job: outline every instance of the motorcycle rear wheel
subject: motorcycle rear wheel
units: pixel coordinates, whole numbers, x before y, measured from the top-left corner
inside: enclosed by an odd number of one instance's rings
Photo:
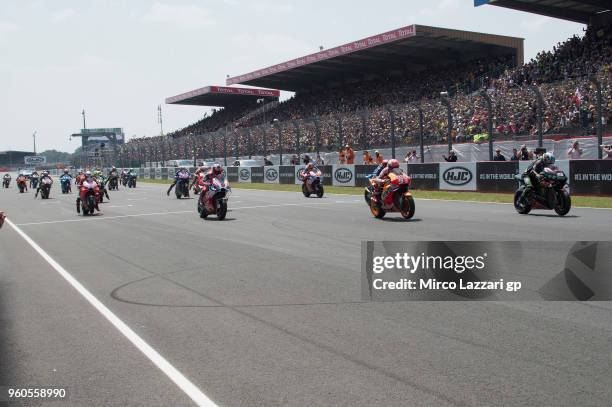
[[[411,196],[406,197],[408,198],[404,197],[402,199],[402,207],[400,212],[403,218],[405,219],[409,219],[413,217],[415,212],[415,205],[414,198]]]
[[[514,206],[516,211],[520,214],[526,215],[527,214],[531,211],[532,207],[525,199],[521,204],[521,198],[523,194],[523,190],[519,190],[515,192],[514,199]]]
[[[570,211],[571,207],[571,198],[569,194],[565,191],[564,191],[557,194],[557,204],[554,208],[554,211],[560,216],[565,216]]]

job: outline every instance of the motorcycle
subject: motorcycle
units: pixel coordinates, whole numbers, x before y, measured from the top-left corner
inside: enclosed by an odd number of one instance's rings
[[[127,174],[123,174],[122,172],[120,181],[123,187],[127,187],[129,176]]]
[[[528,175],[520,174],[516,175],[519,186],[514,196],[514,206],[516,211],[520,214],[527,214],[533,209],[540,209],[553,210],[560,216],[565,216],[571,210],[571,200],[568,183],[568,179],[565,173],[560,169],[553,167],[546,167],[541,175],[539,182],[539,186],[532,186],[532,181]]]
[[[108,195],[105,184],[106,185],[105,181],[101,176],[100,179],[96,181],[99,187],[99,203],[103,203],[104,202],[104,198],[105,194],[107,197]]]
[[[17,178],[16,182],[20,193],[24,193],[27,188],[27,178],[25,175],[21,175]]]
[[[136,184],[137,176],[133,174],[129,175],[128,174],[127,187],[130,188],[136,188]]]
[[[322,198],[324,194],[324,188],[321,182],[321,171],[311,171],[308,173],[304,170],[298,172],[298,177],[302,182],[302,192],[305,197],[310,197],[311,194],[316,194],[317,198]]]
[[[60,178],[61,188],[62,194],[66,194],[71,193],[71,182],[72,178],[68,175],[62,175]]]
[[[178,178],[175,188],[176,199],[181,199],[182,197],[189,198],[189,185],[190,177],[189,173],[178,173]]]
[[[37,189],[39,181],[39,176],[31,176],[30,181],[30,187],[33,189]]]
[[[10,186],[10,184],[11,178],[3,178],[3,187],[5,188],[9,188]]]
[[[109,176],[108,185],[108,190],[112,191],[114,190],[118,190],[118,178],[116,174],[112,174]]]
[[[49,177],[46,177],[41,180],[41,184],[40,188],[41,196],[42,199],[49,199],[51,186],[53,182]]]
[[[80,189],[81,193],[85,193],[85,200],[83,201],[79,195],[76,201],[76,205],[77,213],[80,214],[82,210],[84,216],[90,215],[94,215],[94,209],[98,209],[98,205],[100,196],[100,192],[99,187],[96,182],[93,186],[88,186],[82,185]]]
[[[415,204],[414,200],[409,189],[411,183],[411,179],[408,175],[402,174],[396,174],[392,172],[389,175],[390,181],[384,184],[383,189],[380,195],[370,194],[369,207],[371,212],[374,217],[381,219],[388,213],[393,212],[399,212],[404,219],[409,219],[413,217],[415,212]],[[376,187],[376,178],[372,177],[370,180],[371,191],[375,191]]]
[[[199,198],[197,207],[200,218],[205,219],[210,215],[216,215],[219,220],[224,220],[226,216],[228,207],[228,198],[231,193],[231,189],[226,177],[214,178],[206,193],[201,193]]]

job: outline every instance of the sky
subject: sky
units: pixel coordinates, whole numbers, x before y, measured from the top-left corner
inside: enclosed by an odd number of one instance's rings
[[[123,127],[127,138],[160,135],[157,106],[162,105],[164,133],[184,127],[200,119],[208,108],[164,104],[165,98],[208,85],[225,85],[226,75],[235,76],[318,51],[320,45],[328,48],[411,24],[429,25],[525,38],[526,60],[583,30],[583,25],[492,6],[473,7],[473,0],[380,0],[376,1],[320,0],[297,1],[291,0],[164,0],[156,1],[134,0],[1,0],[0,8],[0,150],[32,150],[32,134],[36,132],[37,152],[49,149],[72,152],[80,145],[79,139],[69,140],[69,135],[78,132],[82,126],[81,110],[85,109],[88,128]]]

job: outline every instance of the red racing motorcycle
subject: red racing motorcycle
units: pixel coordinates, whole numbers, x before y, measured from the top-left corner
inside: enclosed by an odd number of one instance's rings
[[[304,170],[299,171],[298,177],[302,182],[302,192],[305,197],[310,197],[311,194],[315,194],[318,198],[322,198],[324,194],[324,188],[321,181],[321,171],[317,169],[316,171],[314,170],[308,172]]]
[[[213,178],[205,193],[200,193],[197,208],[201,218],[206,219],[210,215],[216,215],[219,220],[224,220],[226,216],[228,207],[228,199],[231,192],[226,176]]]

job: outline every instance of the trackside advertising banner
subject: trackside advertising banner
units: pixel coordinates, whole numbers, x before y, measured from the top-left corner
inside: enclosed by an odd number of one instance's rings
[[[279,182],[282,184],[294,184],[295,182],[295,166],[279,166]]]
[[[227,167],[226,169],[228,180],[230,183],[233,182],[238,182],[238,173],[239,168],[237,167]]]
[[[251,183],[251,167],[238,167],[238,182],[241,183]]]
[[[572,192],[577,194],[598,195],[603,195],[612,196],[612,160],[575,160],[570,162],[570,182],[572,186]]]
[[[334,165],[332,169],[333,175],[333,186],[355,186],[355,165]]]
[[[143,177],[143,178],[148,179],[150,179],[150,168],[144,168]]]
[[[439,178],[440,172],[438,163],[426,163],[422,164],[407,164],[407,172],[412,180],[412,188],[416,189],[431,190],[439,189]]]
[[[375,165],[355,165],[355,186],[362,186],[364,187],[368,185],[368,181],[366,177],[371,174],[377,166]]]
[[[302,180],[299,179],[299,173],[306,167],[302,165],[303,166],[295,166],[293,167],[294,171],[293,170],[294,176],[294,184],[302,184]]]
[[[476,178],[476,162],[468,162],[462,163],[458,162],[454,163],[445,162],[443,163],[439,163],[439,188],[442,190],[452,190],[475,191],[477,187]]]
[[[513,192],[518,188],[518,183],[515,177],[518,172],[519,166],[519,161],[488,161],[486,162],[477,162],[477,190],[485,192]]]
[[[323,185],[333,185],[333,166],[329,165],[324,165],[326,166],[319,166],[318,168],[321,170],[322,174],[322,181]]]
[[[251,172],[251,182],[254,183],[264,183],[264,167],[252,167],[250,168]]]
[[[161,179],[167,180],[168,178],[168,168],[161,168]]]
[[[264,183],[271,184],[279,184],[280,182],[280,166],[267,166],[265,167],[264,168]]]
[[[154,170],[155,175],[155,179],[159,180],[162,179],[162,168],[160,167],[156,167]]]
[[[561,301],[612,301],[612,243],[608,241],[563,241],[559,242],[527,241],[478,242],[474,241],[410,241],[362,242],[362,270],[361,277],[362,299],[366,301],[479,301],[518,300],[531,301],[538,300]],[[555,253],[555,256],[542,256],[541,253]]]

